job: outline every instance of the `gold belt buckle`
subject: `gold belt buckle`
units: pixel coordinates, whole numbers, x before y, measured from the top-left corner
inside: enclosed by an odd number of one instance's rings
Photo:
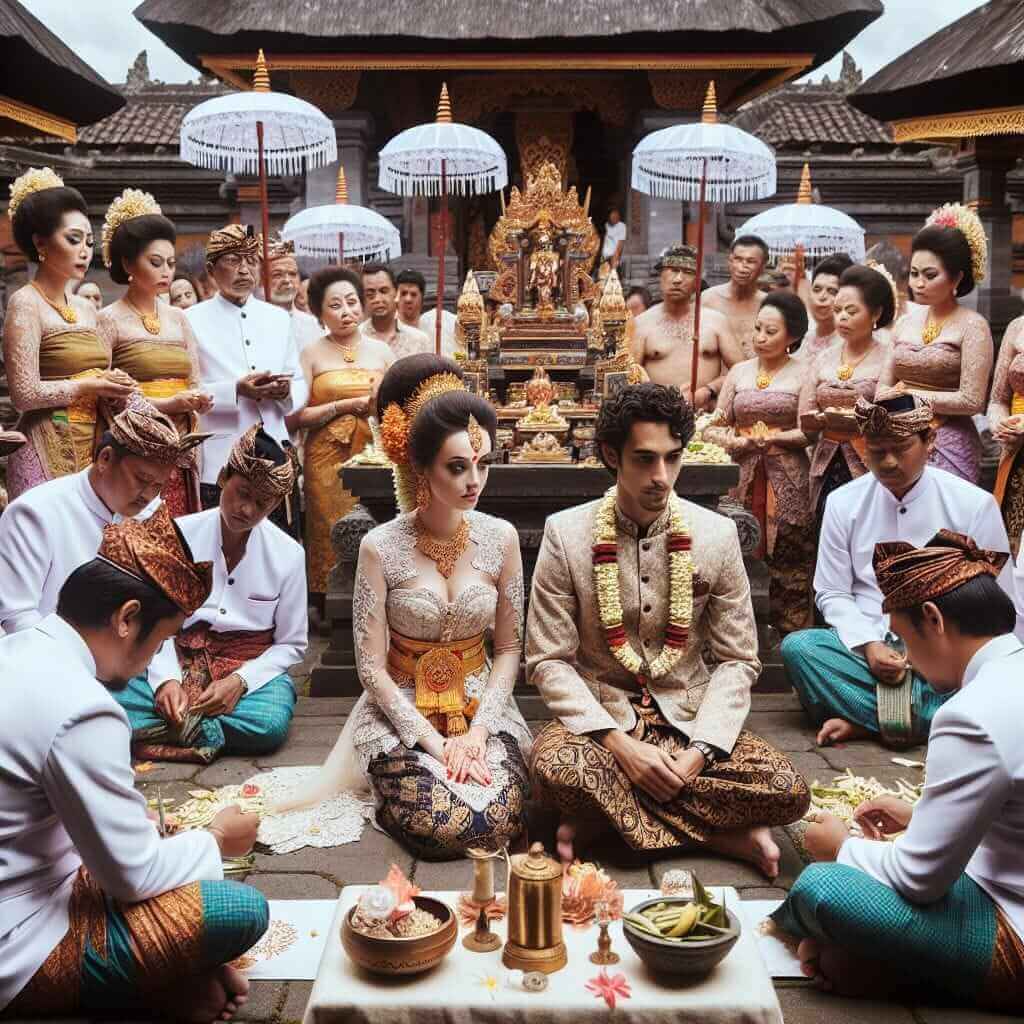
[[[416,681],[424,685],[434,694],[442,694],[464,683],[464,672],[462,659],[447,648],[437,648],[423,654],[418,660],[416,668]]]

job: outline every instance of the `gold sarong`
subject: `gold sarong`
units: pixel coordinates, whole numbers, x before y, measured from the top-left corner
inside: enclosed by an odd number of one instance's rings
[[[396,683],[415,686],[415,706],[443,736],[463,735],[468,729],[467,721],[474,717],[478,704],[476,700],[466,701],[465,678],[480,670],[487,663],[483,634],[462,640],[439,643],[410,638],[391,630],[388,657],[388,668]]]
[[[998,467],[993,494],[997,503],[1002,506],[1006,493],[1007,486],[1018,452],[1014,451],[1008,453],[1004,451]],[[1024,396],[1015,393],[1012,398],[1010,411],[1012,416],[1024,414]]]

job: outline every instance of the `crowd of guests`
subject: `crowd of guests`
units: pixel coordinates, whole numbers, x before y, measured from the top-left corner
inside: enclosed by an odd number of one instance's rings
[[[693,847],[748,861],[774,880],[781,854],[770,830],[806,814],[810,788],[787,757],[745,727],[760,664],[749,582],[734,521],[675,495],[698,409],[716,413],[704,436],[725,444],[742,468],[738,494],[760,518],[787,669],[823,743],[875,734],[894,746],[930,739],[925,797],[917,809],[879,800],[857,809],[864,839],[826,815],[808,827],[806,845],[814,860],[776,916],[799,939],[807,972],[838,991],[879,991],[916,983],[989,1006],[1018,1006],[1024,989],[1024,884],[1017,855],[1024,832],[1024,762],[1016,738],[1017,596],[1005,523],[994,498],[977,487],[974,424],[993,359],[985,322],[956,303],[973,264],[969,225],[935,224],[916,238],[911,282],[927,304],[894,324],[893,285],[877,270],[827,260],[811,280],[816,354],[799,353],[809,325],[804,300],[788,290],[759,294],[764,243],[737,238],[730,282],[708,292],[697,394],[676,387],[696,282],[692,250],[675,246],[660,263],[663,301],[638,316],[632,344],[651,381],[623,388],[603,403],[594,433],[614,486],[600,499],[549,517],[527,597],[516,526],[477,510],[496,451],[496,410],[464,387],[459,364],[436,354],[422,315],[423,278],[377,266],[324,269],[309,280],[304,312],[297,264],[284,245],[273,252],[268,303],[255,297],[260,240],[236,224],[210,235],[206,268],[218,294],[182,309],[159,298],[175,284],[174,229],[145,194],[129,191],[110,207],[103,256],[126,295],[98,312],[89,298],[67,293],[91,263],[93,236],[80,195],[38,170],[16,183],[11,210],[15,239],[39,271],[10,301],[3,348],[23,436],[4,435],[14,500],[0,519],[0,664],[14,697],[0,740],[0,1014],[22,1016],[158,1005],[195,1020],[229,1017],[245,999],[246,980],[228,964],[267,928],[267,902],[252,888],[223,880],[221,857],[246,853],[256,837],[256,817],[225,809],[207,829],[161,840],[132,781],[131,756],[208,763],[223,753],[268,754],[285,740],[297,697],[287,671],[304,657],[308,636],[307,591],[324,591],[326,530],[354,500],[339,487],[336,468],[369,439],[371,415],[394,468],[399,514],[363,538],[352,599],[353,648],[364,692],[322,769],[277,809],[312,805],[343,789],[372,795],[381,827],[422,858],[444,859],[525,841],[528,798],[558,810],[557,853],[568,865],[606,831],[640,853]],[[527,675],[553,720],[534,738],[512,696],[524,651]],[[306,546],[296,541],[296,435],[304,433]],[[1012,446],[1015,397],[1001,393],[1000,439]],[[813,555],[813,591],[826,628],[808,630]],[[1013,389],[1015,353],[1001,385]]]

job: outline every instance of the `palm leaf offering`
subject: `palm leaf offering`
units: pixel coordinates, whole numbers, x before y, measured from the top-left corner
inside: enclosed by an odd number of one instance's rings
[[[640,912],[631,912],[623,915],[625,921],[644,934],[667,941],[682,942],[705,941],[732,932],[724,906],[713,899],[694,875],[694,899],[668,898],[646,907]]]

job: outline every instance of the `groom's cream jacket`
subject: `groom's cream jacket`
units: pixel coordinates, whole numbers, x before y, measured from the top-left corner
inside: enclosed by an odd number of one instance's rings
[[[619,664],[606,643],[599,616],[592,565],[593,523],[602,502],[596,501],[549,516],[534,572],[527,625],[526,650],[528,682],[538,687],[548,707],[570,732],[576,735],[617,728],[629,731],[637,720],[629,699],[639,690],[634,677]],[[684,500],[683,514],[692,538],[694,601],[688,648],[670,672],[647,687],[667,720],[693,741],[702,741],[730,753],[749,711],[751,689],[759,673],[756,629],[747,576],[734,523],[726,517]],[[636,524],[617,512],[620,588],[627,637],[637,651],[652,661],[660,651],[669,609],[668,510],[641,537]],[[704,653],[711,655],[713,671],[705,664]]]

